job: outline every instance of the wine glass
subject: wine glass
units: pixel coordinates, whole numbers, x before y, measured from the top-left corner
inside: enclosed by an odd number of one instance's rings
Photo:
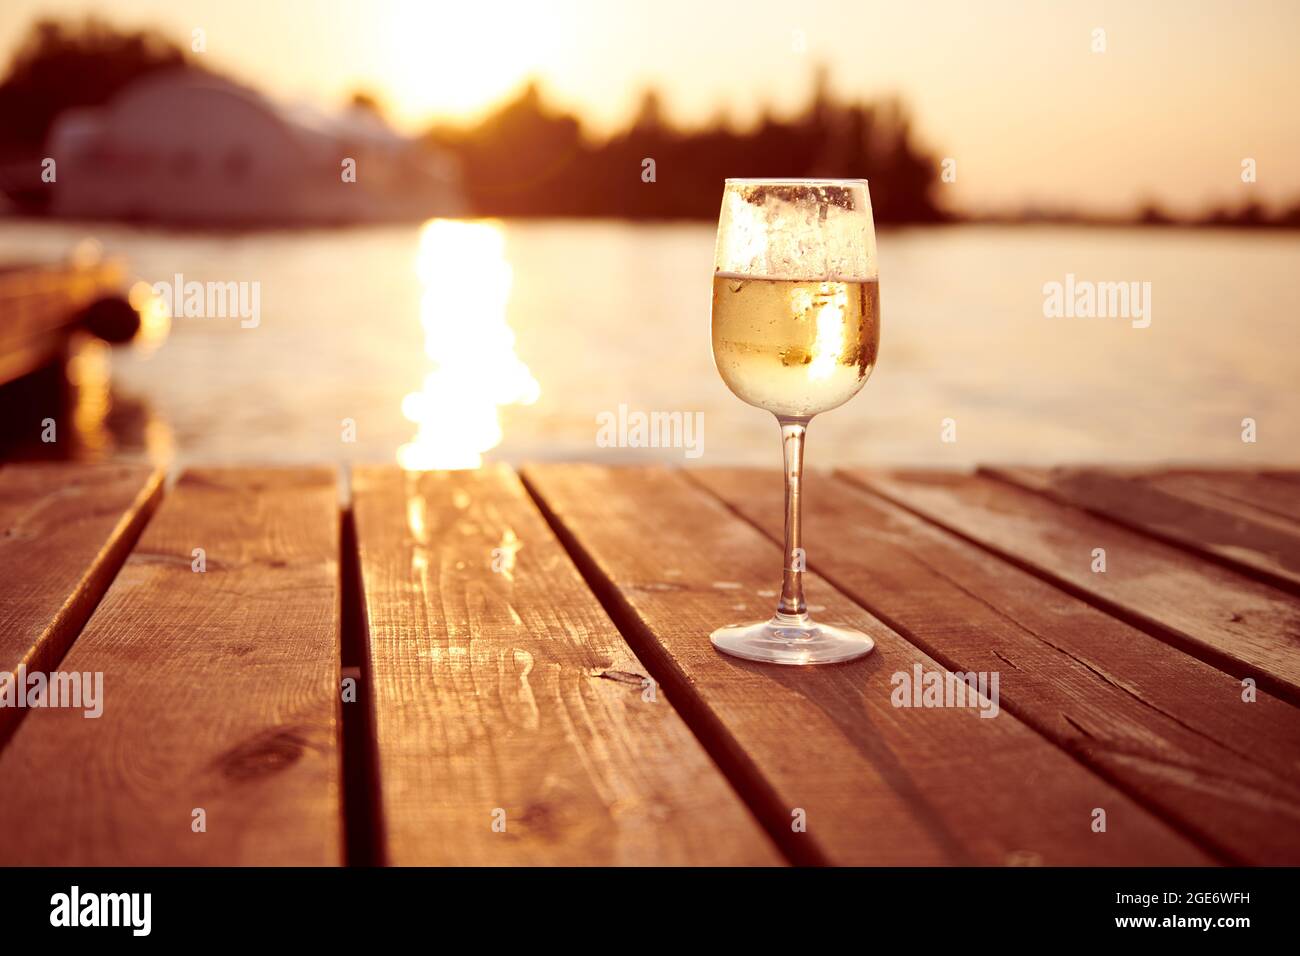
[[[721,651],[750,660],[797,665],[845,661],[870,653],[874,640],[859,631],[814,622],[807,614],[802,585],[805,555],[801,542],[801,504],[804,437],[811,417],[844,404],[861,389],[875,365],[879,336],[878,277],[874,228],[866,180],[727,179],[725,185],[717,237],[712,303],[712,346],[717,369],[730,390],[747,403],[772,412],[779,420],[784,446],[785,484],[785,554],[781,596],[775,615],[767,621],[723,627],[711,633],[711,643]]]

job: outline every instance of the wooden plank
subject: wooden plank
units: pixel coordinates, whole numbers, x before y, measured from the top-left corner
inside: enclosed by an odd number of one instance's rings
[[[1251,520],[1280,523],[1286,529],[1300,529],[1300,488],[1295,483],[1273,475],[1254,472],[1211,470],[1174,469],[1144,472],[1142,479],[1172,494],[1238,514]]]
[[[1240,679],[1249,678],[1294,703],[1300,700],[1300,604],[1289,595],[1120,526],[987,477],[916,471],[877,472],[856,470],[845,473],[852,480],[933,521],[1121,618],[1184,648]],[[1094,572],[1094,551],[1105,551],[1106,572]]]
[[[402,473],[392,467],[367,467],[354,474],[354,510],[364,591],[386,863],[433,865],[777,864],[779,853],[613,626],[511,471]]]
[[[1050,864],[1204,863],[1208,857],[1145,810],[1004,711],[987,720],[970,707],[906,708],[892,705],[893,674],[939,669],[939,665],[814,574],[807,580],[809,605],[823,620],[865,629],[876,640],[876,650],[855,662],[797,669],[727,658],[712,647],[707,635],[719,625],[771,614],[781,565],[781,548],[677,472],[654,469],[620,470],[578,465],[543,465],[526,468],[525,477],[585,566],[675,703],[774,831],[784,832],[787,849],[804,861],[888,865],[1039,862]],[[1104,834],[1091,831],[1092,811],[1105,807],[1110,828]],[[798,810],[806,813],[807,832],[791,832]]]
[[[996,467],[982,468],[980,472],[1045,495],[1064,504],[1079,507],[1133,529],[1194,552],[1293,593],[1300,593],[1300,529],[1289,529],[1271,521],[1256,520],[1174,494],[1141,479],[1092,468],[1056,468]]]
[[[106,464],[12,464],[0,469],[0,672],[16,674],[21,666],[30,671],[45,671],[57,665],[100,600],[160,499],[164,474],[145,466]],[[0,707],[0,748],[23,715],[20,709]]]
[[[1230,676],[1106,614],[871,493],[838,481],[816,477],[804,509],[809,565],[951,670],[1001,671],[1001,703],[1015,715],[1231,861],[1244,864],[1295,865],[1300,859],[1300,710],[1261,691],[1253,703],[1243,703],[1241,685]],[[777,542],[783,533],[782,492],[778,474],[742,469],[691,471],[691,476]]]
[[[103,714],[88,720],[79,709],[30,710],[0,760],[0,863],[62,865],[332,865],[342,859],[339,748],[338,519],[336,481],[330,469],[239,469],[187,471],[165,501],[60,669],[103,676]],[[206,571],[194,572],[194,548],[205,549]],[[205,811],[206,832],[194,832],[196,808]]]

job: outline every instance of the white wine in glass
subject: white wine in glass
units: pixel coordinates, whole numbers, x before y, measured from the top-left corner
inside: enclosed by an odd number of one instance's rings
[[[796,665],[846,661],[869,653],[875,645],[870,637],[858,631],[815,622],[807,614],[801,582],[806,559],[801,540],[802,447],[810,418],[844,404],[862,388],[875,365],[879,339],[879,295],[874,229],[866,180],[770,180],[728,179],[725,186],[716,247],[712,307],[712,340],[715,363],[724,382],[741,400],[774,413],[781,425],[785,464],[785,554],[782,591],[776,614],[768,621],[722,627],[710,637],[717,649],[745,659]]]

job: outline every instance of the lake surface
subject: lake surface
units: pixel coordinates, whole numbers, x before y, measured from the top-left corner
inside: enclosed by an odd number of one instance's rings
[[[95,453],[197,462],[401,461],[416,467],[453,467],[485,460],[587,459],[617,463],[777,464],[780,438],[771,416],[736,399],[719,380],[710,352],[709,309],[713,231],[708,225],[636,225],[595,222],[445,223],[235,236],[195,235],[119,227],[0,221],[0,260],[60,257],[77,241],[92,236],[144,281],[259,282],[260,322],[246,329],[238,317],[174,317],[166,340],[153,351],[129,347],[86,359],[83,379],[111,372],[111,390],[81,416]],[[1238,465],[1300,462],[1300,364],[1296,309],[1300,280],[1300,235],[1085,228],[968,226],[880,232],[882,335],[878,368],[855,400],[813,421],[807,446],[810,465],[1196,461]],[[1044,318],[1044,285],[1069,274],[1080,280],[1150,282],[1150,326],[1136,329],[1127,318]],[[688,459],[684,448],[603,447],[597,440],[599,416],[626,411],[703,413],[702,455]],[[1242,419],[1256,420],[1257,442],[1242,442]]]

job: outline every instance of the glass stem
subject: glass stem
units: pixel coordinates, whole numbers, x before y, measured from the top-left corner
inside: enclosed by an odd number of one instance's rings
[[[779,616],[802,618],[807,611],[803,592],[803,573],[806,563],[801,541],[801,500],[804,442],[808,419],[777,417],[781,428],[783,443],[785,483],[785,540],[782,588],[778,611]]]

